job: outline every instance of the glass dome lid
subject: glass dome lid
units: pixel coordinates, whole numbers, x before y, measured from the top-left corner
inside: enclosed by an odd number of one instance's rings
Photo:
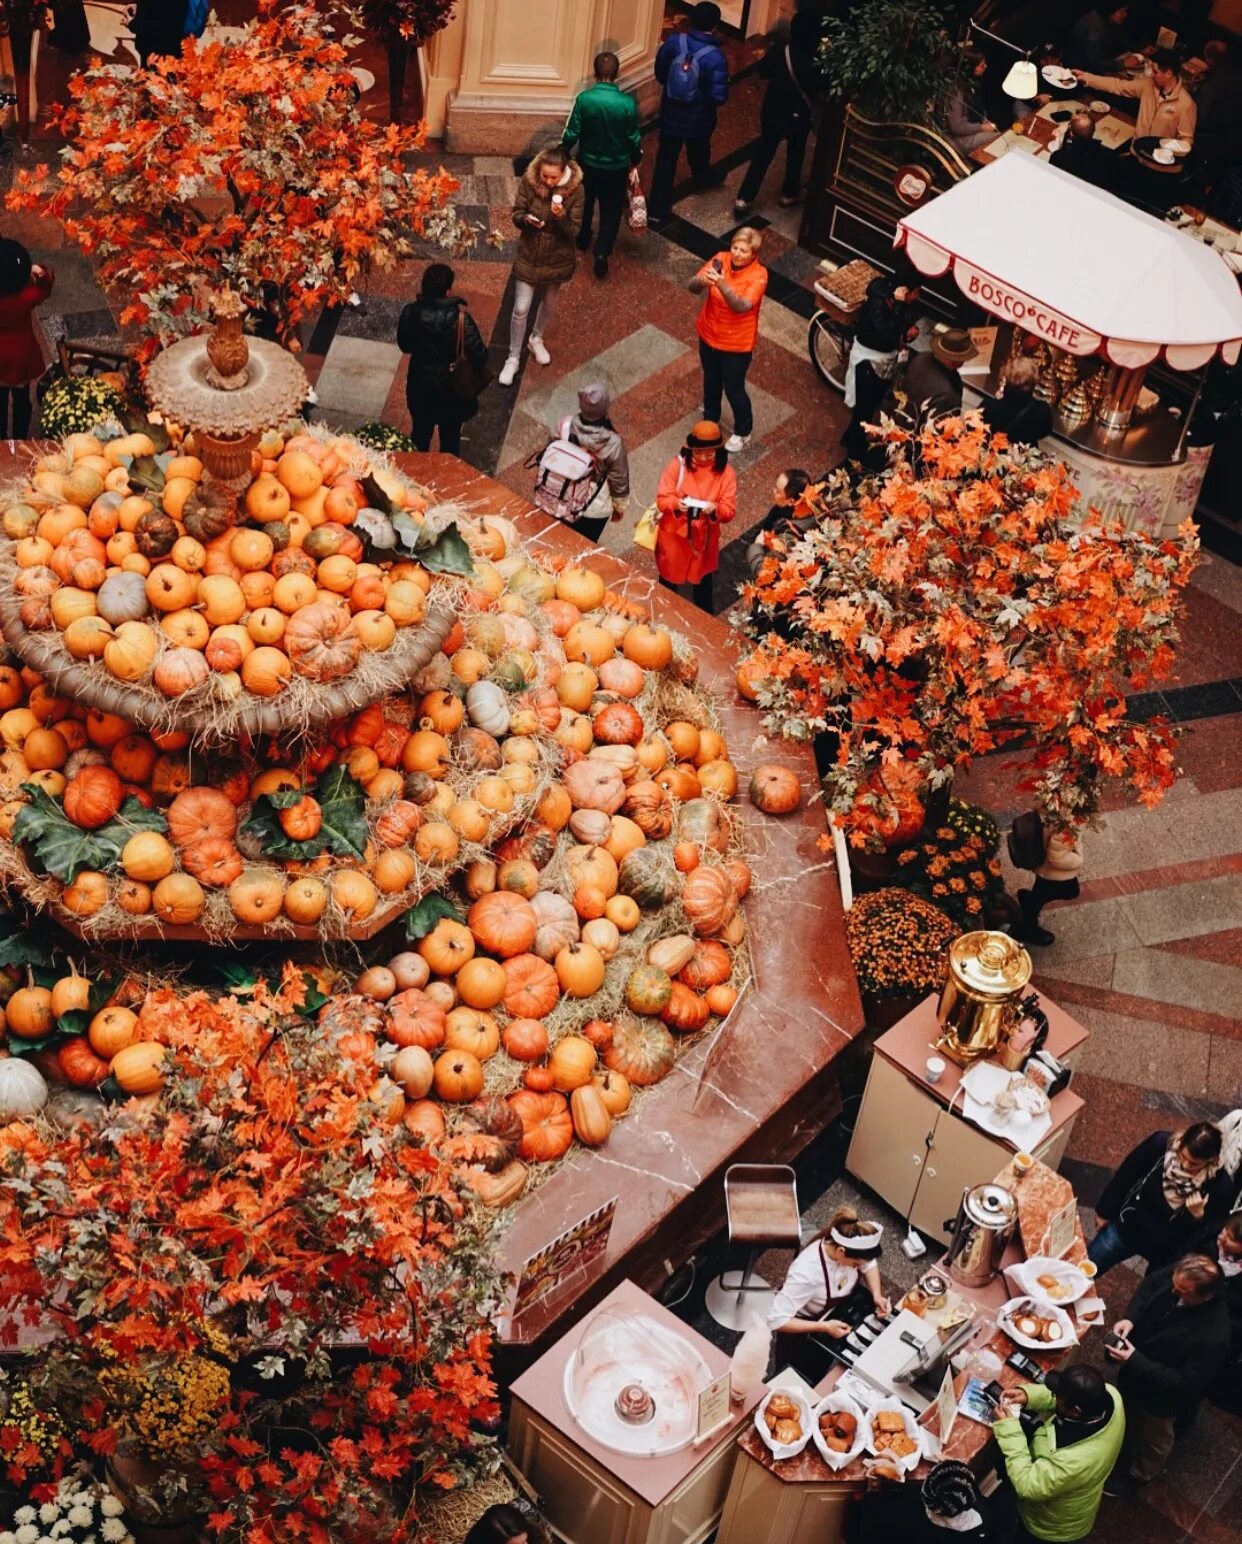
[[[611,1450],[627,1454],[651,1456],[673,1453],[692,1443],[697,1433],[698,1394],[713,1381],[712,1371],[699,1351],[686,1338],[644,1313],[613,1307],[599,1310],[584,1324],[576,1350],[565,1366],[564,1395],[570,1413],[592,1438]]]

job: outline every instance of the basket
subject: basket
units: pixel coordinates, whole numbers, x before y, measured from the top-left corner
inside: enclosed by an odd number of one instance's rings
[[[835,321],[844,326],[851,325],[865,299],[867,288],[874,279],[881,276],[880,271],[862,259],[855,259],[832,273],[816,280],[814,288],[822,309]]]

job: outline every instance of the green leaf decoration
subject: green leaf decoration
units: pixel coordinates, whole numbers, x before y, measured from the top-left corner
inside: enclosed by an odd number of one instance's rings
[[[128,468],[128,476],[131,492],[135,494],[153,493],[162,494],[165,484],[165,474],[154,456],[142,456],[134,459]]]
[[[425,527],[421,528],[414,549],[418,561],[431,572],[470,576],[475,572],[471,552],[455,523],[450,523],[436,537],[429,534]]]
[[[415,941],[429,934],[440,920],[447,918],[458,921],[462,920],[460,911],[440,893],[434,893],[426,896],[406,913],[406,934],[408,940]]]
[[[114,1077],[110,1075],[97,1087],[95,1091],[105,1103],[111,1104],[123,1102],[129,1097],[124,1091]]]
[[[255,801],[251,815],[243,830],[258,840],[266,856],[307,860],[325,853],[362,859],[369,836],[365,815],[366,791],[342,764],[336,764],[328,768],[311,791],[321,808],[322,825],[316,836],[305,841],[297,841],[288,837],[279,824],[278,812],[297,803],[302,796],[300,792],[288,790],[264,796]]]
[[[62,1035],[70,1037],[85,1034],[94,1015],[90,1010],[74,1010],[61,1016],[55,1022],[56,1031]]]
[[[50,963],[50,955],[47,946],[39,942],[35,937],[14,925],[14,930],[0,938],[0,966],[17,966],[46,965]],[[5,918],[6,923],[12,923],[12,918]]]
[[[302,1017],[313,1018],[324,1005],[330,1000],[329,995],[320,990],[311,974],[303,972],[303,979],[306,985],[306,997],[297,1011]]]
[[[69,884],[84,870],[107,871],[116,867],[126,841],[137,831],[148,830],[166,833],[168,824],[160,812],[148,809],[132,795],[125,800],[117,816],[101,828],[91,831],[76,826],[65,815],[62,807],[36,785],[24,785],[30,801],[19,813],[13,828],[13,842],[27,847],[35,867]]]
[[[372,475],[368,473],[360,482],[366,497],[367,506],[389,515],[393,513],[392,501]]]

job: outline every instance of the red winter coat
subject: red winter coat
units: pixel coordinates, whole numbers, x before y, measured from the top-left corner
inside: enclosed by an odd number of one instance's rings
[[[713,467],[686,467],[679,455],[666,466],[659,481],[656,502],[660,517],[657,532],[655,559],[660,576],[673,584],[695,583],[717,570],[719,560],[720,525],[732,520],[736,512],[737,480],[732,465],[717,473]],[[713,502],[716,507],[713,515],[698,514],[690,520],[679,507],[680,500],[694,498]]]
[[[54,275],[50,268],[45,267],[40,275],[34,276],[20,292],[0,296],[0,387],[24,386],[39,378],[45,367],[43,352],[34,330],[32,311],[47,299],[53,289]]]

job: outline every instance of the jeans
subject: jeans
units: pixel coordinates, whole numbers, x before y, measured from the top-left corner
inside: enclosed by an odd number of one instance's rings
[[[463,417],[456,405],[444,400],[436,401],[426,400],[408,403],[412,422],[411,436],[419,452],[430,451],[433,434],[439,428],[439,448],[442,453],[456,455],[460,453]]]
[[[660,219],[667,217],[671,210],[673,190],[681,149],[685,148],[694,185],[697,190],[709,186],[712,180],[711,165],[711,136],[689,139],[660,133],[649,199],[649,217]]]
[[[1115,1221],[1110,1221],[1102,1227],[1088,1245],[1088,1258],[1097,1266],[1097,1279],[1103,1276],[1108,1270],[1130,1258],[1136,1251],[1127,1240]]]
[[[700,339],[699,348],[703,380],[704,417],[714,423],[720,420],[722,394],[727,397],[733,416],[733,432],[744,439],[753,431],[753,409],[744,385],[753,353],[724,351],[715,348]]]
[[[696,607],[707,612],[712,612],[713,591],[713,576],[709,574],[693,584],[679,585],[661,576],[659,583],[663,586],[684,596],[689,592],[688,597]]]
[[[32,404],[29,386],[22,386],[0,386],[0,438],[8,437],[4,432],[8,422],[10,399],[12,403],[12,439],[28,439],[32,415]]]
[[[594,250],[597,257],[608,257],[614,248],[620,226],[630,174],[628,170],[611,170],[597,169],[583,165],[584,203],[582,223],[577,243],[581,250],[586,250],[590,244],[596,203],[599,207],[599,227]]]
[[[516,279],[514,304],[511,321],[509,354],[516,357],[520,355],[525,338],[528,319],[532,304],[537,293],[540,299],[532,333],[534,337],[544,338],[555,310],[558,284],[533,285]]]
[[[764,178],[783,140],[787,143],[782,195],[788,198],[796,198],[800,190],[801,172],[810,131],[809,120],[797,114],[790,116],[774,116],[761,119],[760,141],[737,194],[739,202],[751,204],[759,194]]]

